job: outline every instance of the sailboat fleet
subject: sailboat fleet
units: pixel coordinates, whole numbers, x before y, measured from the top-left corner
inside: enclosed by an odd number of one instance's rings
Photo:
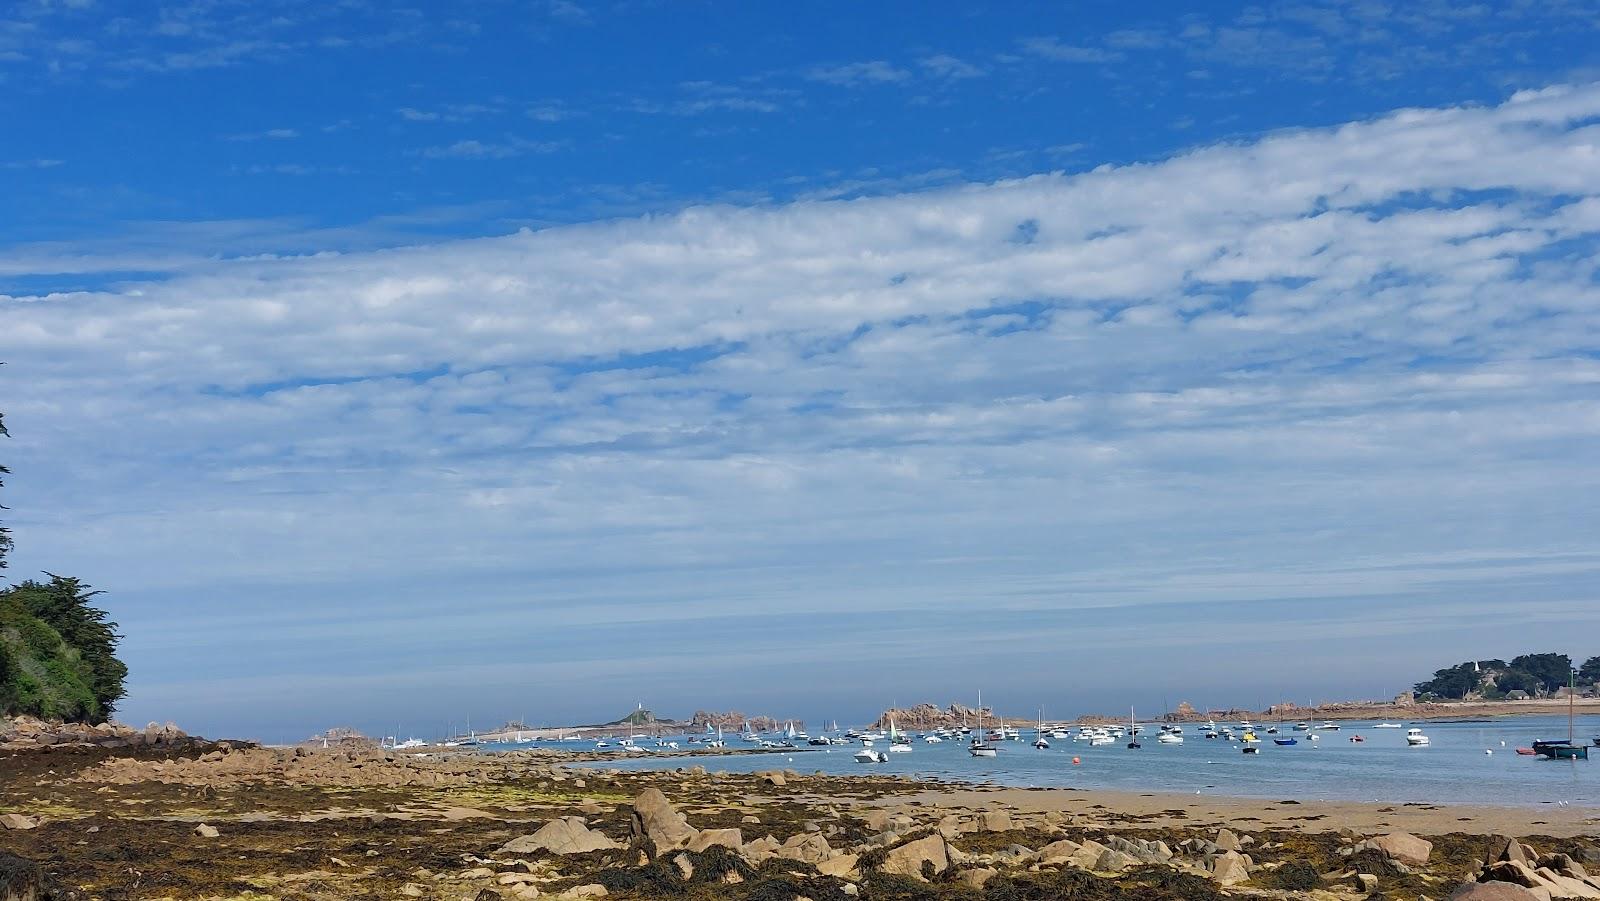
[[[979,692],[974,724],[966,722],[966,711],[959,726],[947,726],[910,733],[900,728],[895,712],[889,712],[882,727],[841,730],[837,722],[828,723],[814,736],[791,720],[762,732],[746,719],[738,731],[739,741],[763,749],[795,749],[801,747],[856,746],[851,756],[858,763],[872,765],[888,764],[892,756],[913,753],[915,741],[932,746],[963,739],[970,757],[982,759],[998,757],[1007,742],[1023,741],[1022,731],[1001,721],[991,726]],[[1279,735],[1280,727],[1291,729],[1286,722],[1259,728],[1246,718],[1233,725],[1219,724],[1214,718],[1194,727],[1207,739],[1236,744],[1245,755],[1258,755],[1263,747],[1316,749],[1321,733],[1340,731],[1342,724],[1331,721],[1301,721],[1292,725],[1292,735]],[[1058,741],[1098,748],[1126,741],[1126,749],[1140,750],[1148,739],[1131,706],[1126,724],[1084,724],[1071,729],[1059,723],[1047,725],[1043,708],[1039,709],[1030,746],[1042,752],[1051,751]],[[591,741],[595,749],[639,753],[678,750],[679,742],[638,734],[625,737],[618,735],[584,739],[576,735],[547,736],[543,739],[562,742]],[[451,747],[498,743],[521,744],[542,740],[534,733],[525,734],[522,729],[491,736],[479,736],[468,727],[467,734],[439,743],[384,737],[383,748],[405,750],[438,744]],[[1517,747],[1517,754],[1563,760],[1586,760],[1591,746],[1578,740],[1570,703],[1568,738],[1535,742],[1532,748]],[[1404,746],[1427,749],[1434,742],[1422,729],[1399,722],[1376,722],[1364,727],[1373,730],[1404,730]],[[730,745],[721,724],[705,724],[704,733],[688,737],[689,745],[720,750]],[[1183,745],[1186,737],[1183,723],[1159,723],[1155,738],[1158,745]],[[1357,731],[1348,739],[1351,746],[1363,746],[1368,739]],[[1592,746],[1600,748],[1600,737],[1595,737]]]

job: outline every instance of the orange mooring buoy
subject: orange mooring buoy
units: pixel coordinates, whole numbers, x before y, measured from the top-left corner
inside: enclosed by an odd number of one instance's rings
[[[1073,765],[1081,765],[1081,758],[1074,756],[1072,760]]]

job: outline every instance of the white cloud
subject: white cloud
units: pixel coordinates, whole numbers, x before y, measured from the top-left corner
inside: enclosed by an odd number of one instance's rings
[[[1134,622],[1202,619],[1227,604],[1226,629],[1268,616],[1281,636],[1359,628],[1360,604],[1383,605],[1407,629],[1508,597],[1574,604],[1600,568],[1593,556],[1600,298],[1593,253],[1600,233],[1600,85],[1522,93],[1498,107],[1409,110],[1332,129],[1289,131],[1145,164],[861,199],[743,208],[727,206],[374,252],[220,262],[185,256],[168,278],[93,291],[0,299],[18,568],[59,567],[140,601],[117,615],[132,636],[199,621],[215,635],[299,636],[293,647],[331,657],[353,628],[376,638],[365,673],[393,666],[425,639],[457,649],[490,632],[559,636],[576,653],[602,629],[610,653],[645,657],[664,629],[690,647],[697,631],[742,646],[771,638],[774,620],[792,640],[770,652],[778,669],[846,632],[847,653],[924,663],[900,691],[943,693],[939,664],[986,636],[1039,656],[1073,643],[1089,664],[1125,654]],[[1560,636],[1560,624],[1480,619],[1458,626],[1470,640]],[[245,670],[302,672],[306,662],[266,657],[219,637]],[[182,671],[141,636],[136,667],[157,683]],[[654,663],[659,682],[706,680],[699,655]],[[1402,679],[1411,656],[1378,673],[1331,661],[1331,678]],[[312,627],[337,598],[360,623]],[[489,157],[495,145],[467,143],[449,156]],[[474,655],[488,663],[522,659],[499,647]]]
[[[910,78],[910,73],[887,62],[880,60],[873,60],[839,65],[814,67],[806,73],[806,77],[811,80],[847,87],[853,87],[875,84],[888,84],[904,82]]]
[[[421,156],[428,159],[506,159],[523,156],[532,153],[539,154],[556,152],[566,145],[557,141],[536,141],[515,137],[497,141],[482,141],[475,139],[464,139],[451,144],[428,147],[420,151]]]
[[[1095,47],[1071,45],[1063,43],[1057,37],[1035,37],[1024,39],[1019,43],[1028,54],[1056,61],[1080,63],[1106,63],[1118,61],[1123,58],[1122,52]]]
[[[935,54],[921,59],[917,62],[924,70],[938,77],[953,79],[963,79],[980,77],[985,74],[982,68],[948,54]]]

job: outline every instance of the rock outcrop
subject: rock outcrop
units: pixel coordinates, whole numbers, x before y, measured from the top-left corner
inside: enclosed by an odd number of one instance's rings
[[[686,847],[696,836],[696,832],[659,789],[652,787],[640,794],[634,801],[632,819],[633,836],[648,838],[658,853]]]
[[[542,849],[558,854],[570,854],[617,849],[621,846],[604,835],[589,829],[584,818],[576,816],[568,816],[551,821],[532,834],[514,839],[500,848],[502,854],[527,854]]]
[[[934,874],[943,873],[950,865],[948,848],[944,838],[937,834],[903,844],[891,849],[880,868],[882,872],[910,877],[921,880],[926,878],[924,871],[926,864]]]

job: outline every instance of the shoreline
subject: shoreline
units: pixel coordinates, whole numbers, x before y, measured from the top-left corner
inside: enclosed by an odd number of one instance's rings
[[[1250,829],[1353,829],[1360,832],[1404,831],[1422,834],[1489,833],[1519,836],[1537,834],[1561,837],[1600,836],[1600,807],[1560,806],[1550,801],[1536,806],[1401,802],[1314,800],[1273,800],[1269,798],[1130,791],[1110,789],[1043,788],[951,784],[936,786],[903,800],[957,809],[982,809],[997,803],[1027,813],[1059,813],[1136,819],[1145,826],[1161,828],[1191,828],[1197,826],[1228,826]]]
[[[102,897],[151,897],[144,874],[161,873],[160,897],[232,897],[484,899],[682,898],[744,900],[917,898],[960,901],[997,878],[1002,896],[1164,899],[1284,898],[1283,889],[1319,885],[1336,897],[1354,887],[1399,901],[1445,897],[1459,884],[1479,878],[1508,835],[1528,843],[1541,871],[1557,875],[1562,855],[1600,858],[1600,812],[1587,808],[1275,800],[1102,789],[1013,787],[877,772],[809,776],[792,769],[713,773],[716,754],[680,754],[677,769],[638,771],[607,768],[602,754],[583,761],[549,750],[413,755],[369,749],[277,749],[185,738],[148,747],[106,748],[79,742],[0,752],[0,839],[0,857],[47,881]],[[1395,854],[1431,847],[1403,867],[1380,842],[1397,834]]]

